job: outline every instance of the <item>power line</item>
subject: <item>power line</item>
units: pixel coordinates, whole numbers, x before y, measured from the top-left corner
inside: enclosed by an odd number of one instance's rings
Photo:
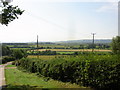
[[[57,24],[48,20],[44,18],[40,17],[37,16],[27,12],[26,14],[38,20],[41,20],[45,22],[53,25],[59,28],[67,30],[66,29],[65,27],[64,29],[64,27]]]

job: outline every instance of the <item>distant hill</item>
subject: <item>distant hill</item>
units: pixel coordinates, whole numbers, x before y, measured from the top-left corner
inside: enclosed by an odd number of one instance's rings
[[[74,40],[62,41],[56,42],[59,43],[67,43],[65,44],[69,43],[72,44],[70,43],[74,43],[78,44],[76,43],[83,44],[92,43],[92,39],[85,39],[81,40]],[[102,44],[107,43],[111,43],[112,41],[112,39],[95,39],[95,43],[104,43]]]
[[[92,43],[92,39],[84,39],[82,40],[73,40],[63,41],[49,42],[39,42],[39,44],[91,44]],[[37,43],[35,42],[26,42],[22,43],[2,43],[2,45],[34,45]],[[108,44],[112,42],[112,39],[95,39],[95,43],[100,44]]]

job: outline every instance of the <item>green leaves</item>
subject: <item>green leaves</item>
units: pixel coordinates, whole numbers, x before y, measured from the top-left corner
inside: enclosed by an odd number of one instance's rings
[[[111,42],[112,50],[115,54],[119,54],[120,56],[120,36],[116,36],[116,37],[112,39],[112,44]]]
[[[17,58],[15,59],[20,59],[24,57],[27,57],[27,55],[26,51],[25,51],[21,49],[20,50],[18,49],[14,50],[13,51],[13,57]]]
[[[64,82],[69,82],[76,83],[80,85],[92,87],[94,88],[104,90],[102,89],[113,90],[117,90],[117,88],[120,88],[120,58],[118,59],[117,55],[92,55],[82,56],[82,55],[79,57],[72,57],[71,55],[71,58],[56,58],[52,60],[45,61],[45,60],[34,59],[28,58],[20,60],[20,67],[22,67],[30,72],[38,73],[44,76],[54,78],[52,79],[60,80]]]
[[[0,19],[0,23],[3,25],[9,26],[7,25],[12,21],[16,19],[18,19],[18,15],[23,15],[21,14],[25,11],[23,9],[22,11],[19,7],[18,9],[18,6],[9,5],[7,2],[3,2],[2,13],[1,14],[2,18],[1,16],[2,19]]]

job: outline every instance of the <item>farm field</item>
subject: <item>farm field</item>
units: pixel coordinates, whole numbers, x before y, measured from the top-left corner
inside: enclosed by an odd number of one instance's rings
[[[87,51],[92,51],[92,49],[38,49],[33,51],[44,51],[49,50],[53,51],[66,52],[74,52]],[[94,51],[109,52],[111,52],[111,50],[101,49],[94,49]]]
[[[27,59],[28,58],[36,58],[44,60],[51,60],[55,58],[64,57],[69,57],[66,55],[28,55]]]

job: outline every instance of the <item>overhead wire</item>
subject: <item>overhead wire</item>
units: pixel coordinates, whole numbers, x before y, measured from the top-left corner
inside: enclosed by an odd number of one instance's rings
[[[57,27],[61,29],[67,30],[68,29],[64,27],[53,22],[46,19],[45,18],[34,15],[28,12],[26,12],[26,14],[38,20],[41,20],[47,23]]]

